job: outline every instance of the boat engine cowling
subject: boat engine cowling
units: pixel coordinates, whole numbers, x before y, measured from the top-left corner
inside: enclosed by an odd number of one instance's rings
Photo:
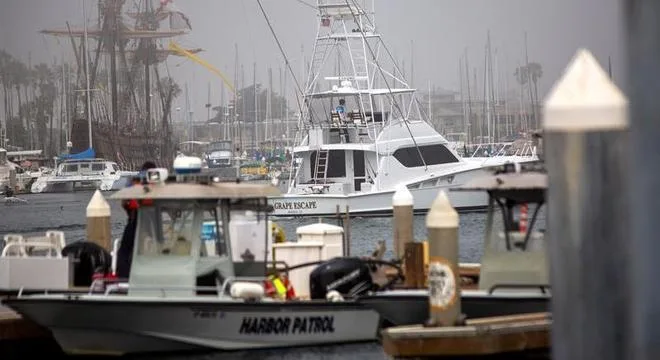
[[[361,295],[369,291],[374,290],[375,286],[371,276],[370,267],[361,258],[352,258],[336,257],[321,264],[311,272],[309,280],[310,282],[310,295],[311,299],[326,299],[326,295],[333,290],[344,296],[351,297]]]

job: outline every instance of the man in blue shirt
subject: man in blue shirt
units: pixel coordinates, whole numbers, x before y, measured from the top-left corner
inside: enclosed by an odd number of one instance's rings
[[[336,111],[342,119],[344,118],[345,114],[345,101],[344,99],[340,99],[339,101],[339,105],[335,108]]]

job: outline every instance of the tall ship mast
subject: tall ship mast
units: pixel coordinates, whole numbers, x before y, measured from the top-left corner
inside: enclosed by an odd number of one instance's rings
[[[73,95],[77,110],[72,121],[71,138],[73,145],[71,152],[82,152],[90,148],[87,103],[91,108],[92,143],[96,156],[117,162],[124,169],[135,169],[148,160],[168,167],[174,155],[176,142],[172,130],[172,103],[182,90],[165,72],[162,65],[169,55],[179,56],[176,52],[168,49],[165,41],[188,34],[192,28],[189,20],[182,12],[175,8],[172,0],[153,1],[97,0],[98,17],[97,24],[85,30],[71,28],[67,22],[66,28],[43,30],[43,34],[70,39],[78,67],[77,77],[78,89],[85,89],[86,72],[84,63],[88,61],[90,90],[79,90]],[[193,54],[202,50],[189,49]],[[89,96],[91,101],[86,101],[85,96]]]

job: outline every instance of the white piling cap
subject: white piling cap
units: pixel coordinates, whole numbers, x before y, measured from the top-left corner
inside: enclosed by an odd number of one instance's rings
[[[560,79],[553,87],[545,101],[543,119],[543,130],[570,132],[580,132],[592,130],[612,130],[623,129],[628,126],[628,100],[618,87],[611,80],[594,57],[588,50],[580,49],[576,54]]]
[[[459,228],[459,216],[455,209],[453,208],[445,191],[441,190],[432,204],[426,217],[426,224],[427,228]]]
[[[414,199],[412,195],[407,186],[403,185],[398,185],[396,191],[393,196],[392,201],[392,206],[413,206],[414,203]]]
[[[86,217],[111,217],[111,210],[110,206],[100,191],[96,190],[89,203],[86,209]]]

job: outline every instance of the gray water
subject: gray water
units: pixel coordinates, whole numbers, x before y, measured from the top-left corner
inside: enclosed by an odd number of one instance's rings
[[[17,233],[25,235],[43,234],[46,230],[59,230],[64,232],[68,243],[84,240],[86,222],[85,213],[86,207],[93,194],[92,191],[60,194],[39,194],[19,195],[27,200],[27,204],[0,205],[0,240],[6,233]],[[175,355],[141,356],[140,359],[193,359],[197,360],[236,359],[388,359],[381,347],[375,343],[324,347],[235,352],[229,353],[214,353],[195,355]],[[367,256],[374,250],[379,240],[385,240],[387,249],[385,259],[392,259],[392,218],[353,218],[351,222],[351,256]],[[485,227],[485,213],[467,213],[460,215],[460,229],[459,234],[461,262],[478,262],[482,254],[482,246]],[[117,201],[108,200],[111,206],[113,238],[120,238],[126,222],[126,214]],[[320,220],[312,218],[297,219],[275,219],[277,223],[284,228],[288,239],[295,239],[295,231],[298,226],[314,223]],[[414,234],[416,240],[426,240],[425,216],[416,216],[414,220]],[[538,227],[544,228],[544,215],[540,214]],[[495,225],[499,226],[501,220],[498,215],[495,219]],[[335,221],[326,218],[325,222],[332,223]]]

